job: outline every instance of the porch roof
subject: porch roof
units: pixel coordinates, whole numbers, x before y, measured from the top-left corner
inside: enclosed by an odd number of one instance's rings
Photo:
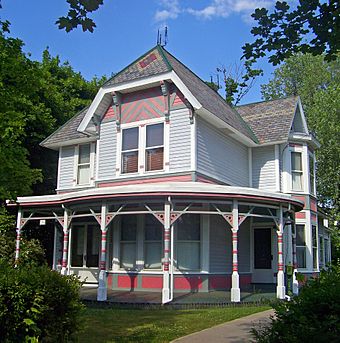
[[[294,199],[289,195],[275,192],[269,192],[252,188],[221,185],[196,182],[168,182],[166,183],[140,184],[98,188],[94,188],[61,194],[37,196],[18,197],[17,204],[24,207],[33,206],[43,206],[69,204],[79,202],[93,200],[115,200],[129,198],[147,198],[172,196],[176,198],[216,199],[223,200],[229,200],[236,199],[246,201],[251,201],[275,204],[284,203],[293,205],[296,211],[300,211],[304,205],[301,201]]]

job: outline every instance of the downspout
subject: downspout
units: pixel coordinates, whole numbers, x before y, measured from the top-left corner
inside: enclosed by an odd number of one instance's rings
[[[170,287],[169,302],[173,301],[174,291],[174,247],[174,225],[171,225],[170,228],[170,261],[171,265],[170,276]],[[173,206],[171,202],[171,198],[169,195],[168,200],[171,205],[171,213],[173,210]]]

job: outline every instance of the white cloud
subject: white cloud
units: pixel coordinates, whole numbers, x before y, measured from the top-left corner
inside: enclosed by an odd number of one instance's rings
[[[178,0],[160,0],[160,5],[164,8],[161,10],[157,10],[154,17],[157,22],[161,21],[165,21],[168,19],[176,19],[181,12],[181,9]]]
[[[275,2],[275,0],[213,0],[205,7],[200,9],[191,7],[187,8],[182,8],[180,5],[178,0],[161,0],[160,4],[164,9],[156,11],[155,17],[156,21],[163,21],[167,19],[175,19],[182,13],[188,13],[198,18],[207,20],[219,17],[222,18],[226,18],[234,13],[239,14],[244,21],[249,22],[251,19],[250,15],[256,8],[263,7],[270,8]]]

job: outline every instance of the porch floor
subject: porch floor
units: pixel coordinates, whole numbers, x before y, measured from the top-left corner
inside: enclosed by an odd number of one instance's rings
[[[181,304],[185,305],[194,304],[217,304],[215,305],[222,304],[231,303],[230,298],[230,291],[211,291],[207,292],[188,292],[174,293],[174,299],[170,304]],[[108,290],[108,297],[107,302],[121,304],[161,304],[161,292],[126,291]],[[241,302],[249,303],[264,302],[262,301],[274,300],[276,297],[275,289],[274,285],[266,285],[262,288],[254,288],[252,292],[250,291],[241,292]],[[83,287],[81,290],[80,295],[83,300],[92,301],[96,301],[97,297],[97,287]]]

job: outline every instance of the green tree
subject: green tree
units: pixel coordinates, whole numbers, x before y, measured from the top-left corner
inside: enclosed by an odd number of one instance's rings
[[[316,0],[299,0],[296,8],[292,8],[286,1],[277,1],[274,9],[271,13],[265,8],[256,9],[252,16],[257,22],[258,26],[253,27],[251,32],[257,39],[252,43],[246,43],[243,47],[244,58],[252,63],[261,57],[267,56],[269,60],[273,65],[277,65],[293,54],[300,53],[310,53],[314,55],[319,55],[324,54],[327,61],[335,60],[340,47],[339,32],[340,24],[339,5],[338,0],[330,0],[326,1]]]
[[[323,56],[314,56],[310,54],[298,54],[286,60],[285,63],[275,70],[273,79],[269,81],[267,85],[262,85],[262,95],[265,100],[274,99],[291,95],[300,95],[308,123],[309,129],[315,133],[321,145],[320,149],[316,149],[317,175],[317,193],[319,202],[332,216],[336,220],[340,221],[340,108],[340,79],[339,72],[340,68],[338,59],[329,63],[324,60]]]
[[[58,56],[52,57],[46,49],[43,54],[42,62],[32,61],[22,50],[24,43],[20,39],[9,37],[9,22],[1,22],[0,27],[0,170],[0,201],[9,198],[14,198],[19,195],[26,195],[31,193],[40,194],[53,191],[55,186],[57,162],[56,153],[40,147],[39,143],[78,111],[89,103],[95,95],[100,84],[104,82],[106,78],[96,79],[88,82],[67,63],[61,63]]]

